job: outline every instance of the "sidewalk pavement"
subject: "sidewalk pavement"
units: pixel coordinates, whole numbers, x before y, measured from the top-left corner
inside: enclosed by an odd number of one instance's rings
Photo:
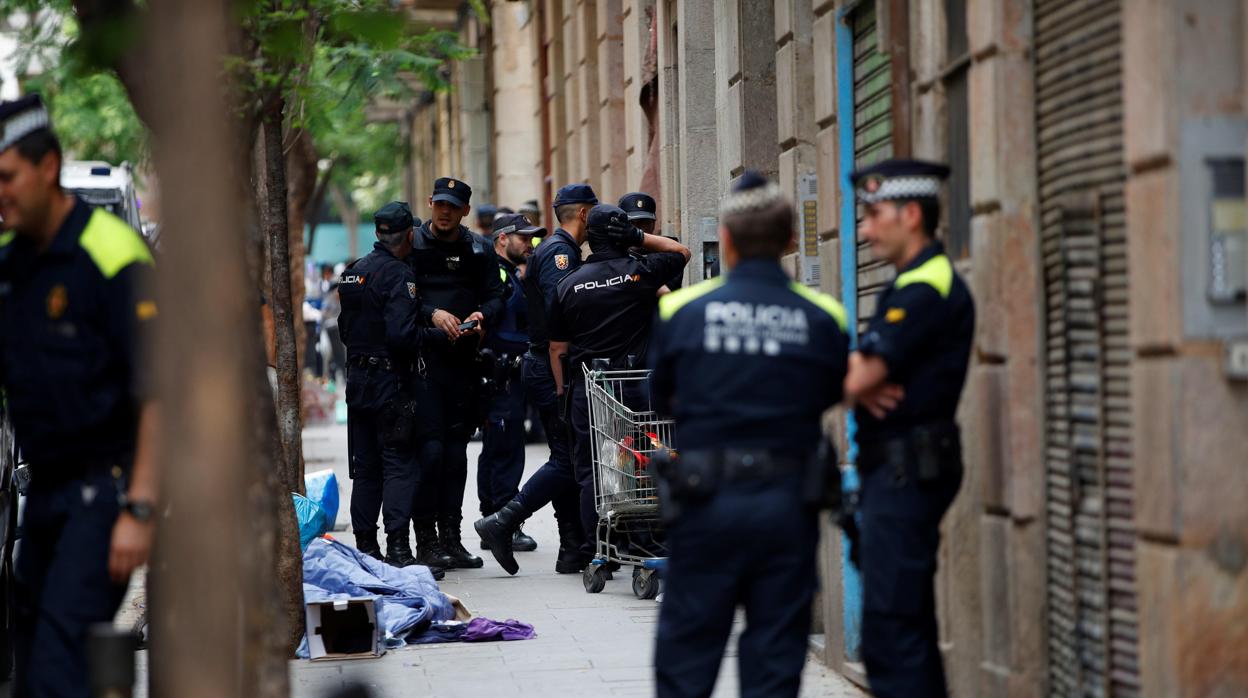
[[[634,598],[627,568],[598,595],[586,594],[579,575],[556,575],[553,570],[558,538],[552,511],[546,507],[529,520],[525,530],[540,543],[536,552],[516,554],[522,570],[514,578],[505,574],[487,552],[481,551],[471,524],[478,516],[474,471],[481,444],[474,442],[469,446],[469,474],[464,506],[465,546],[486,560],[483,570],[450,570],[441,584],[443,592],[458,597],[474,615],[500,620],[513,618],[536,626],[537,639],[526,641],[416,646],[388,652],[379,659],[329,662],[291,661],[292,696],[311,698],[331,697],[336,689],[352,685],[367,686],[376,697],[433,695],[448,698],[489,695],[553,697],[563,695],[653,695],[653,636],[658,617],[658,604]],[[351,484],[346,467],[346,429],[341,425],[310,427],[303,432],[307,472],[333,467],[340,483],[339,527],[347,527]],[[802,696],[862,697],[866,694],[811,657],[804,672]],[[737,696],[736,633],[742,628],[739,616],[721,671],[715,696]],[[526,480],[547,458],[546,446],[542,443],[526,449]],[[331,534],[346,543],[354,544],[349,530]]]

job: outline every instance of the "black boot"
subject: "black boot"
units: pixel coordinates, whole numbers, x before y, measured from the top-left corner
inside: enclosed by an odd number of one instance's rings
[[[461,544],[461,523],[458,517],[442,519],[438,524],[439,534],[439,542],[443,551],[451,560],[450,568],[464,569],[481,568],[484,563],[481,557],[473,555]]]
[[[416,535],[417,548],[416,563],[433,569],[435,578],[440,579],[439,573],[451,567],[451,560],[441,549],[438,542],[436,529],[432,521],[414,521],[413,525]]]
[[[395,567],[406,567],[417,563],[412,554],[406,528],[401,531],[387,533],[387,550],[385,561]]]
[[[537,550],[537,542],[525,533],[522,528],[518,528],[513,535],[513,550],[520,552],[530,552]]]
[[[369,532],[359,531],[355,532],[356,548],[359,552],[372,557],[378,560],[384,561],[377,538],[376,530]]]
[[[590,561],[581,551],[584,538],[583,530],[579,520],[565,521],[557,519],[560,541],[560,545],[554,570],[559,574],[580,574]]]
[[[520,570],[513,553],[513,537],[520,526],[529,515],[517,500],[512,500],[496,513],[475,522],[474,528],[501,567],[511,575],[515,575]]]

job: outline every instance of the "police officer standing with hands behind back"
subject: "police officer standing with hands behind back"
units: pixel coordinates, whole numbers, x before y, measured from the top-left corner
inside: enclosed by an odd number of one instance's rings
[[[873,694],[880,698],[921,698],[947,695],[938,638],[934,590],[941,520],[958,491],[962,477],[960,437],[954,417],[965,380],[973,338],[975,315],[972,297],[935,236],[940,217],[939,197],[947,166],[912,160],[891,160],[851,174],[863,212],[860,235],[870,243],[875,254],[893,264],[899,275],[879,299],[877,310],[850,361],[844,391],[856,404],[861,484],[861,566],[863,577],[862,655]]]
[[[348,355],[347,382],[349,470],[354,483],[351,499],[352,526],[359,551],[381,558],[376,532],[377,517],[381,512],[387,541],[386,562],[401,567],[416,563],[410,548],[408,529],[419,476],[412,436],[416,371],[422,334],[416,278],[405,260],[412,250],[413,218],[407,203],[392,201],[375,214],[377,241],[369,254],[349,265],[340,277],[338,285],[342,308],[339,324]],[[443,571],[436,565],[430,568],[439,579]]]
[[[90,625],[111,622],[122,602],[132,571],[147,561],[152,541],[158,488],[156,462],[160,427],[150,359],[144,356],[142,339],[158,314],[151,287],[153,258],[140,234],[108,211],[93,208],[59,186],[63,154],[42,101],[34,95],[0,105],[0,214],[7,232],[0,234],[0,383],[17,442],[31,476],[23,517],[23,535],[16,563],[14,602],[15,696],[90,696],[86,643]]]
[[[420,563],[457,568],[480,568],[484,561],[466,550],[461,541],[462,508],[467,475],[467,445],[479,422],[480,379],[477,356],[481,335],[494,329],[503,310],[504,289],[492,243],[460,224],[469,211],[471,188],[461,180],[445,177],[437,179],[429,202],[433,216],[414,233],[413,250],[410,259],[422,297],[422,316],[427,324],[441,331],[450,342],[434,344],[421,353],[425,363],[417,399],[417,431],[422,478],[418,491],[415,522]]]
[[[806,653],[817,574],[818,509],[828,506],[841,486],[835,457],[816,458],[823,412],[840,401],[848,351],[845,311],[836,300],[793,282],[778,262],[794,236],[794,210],[777,185],[747,170],[725,200],[721,208],[720,249],[729,273],[662,297],[651,353],[652,390],[659,412],[673,415],[679,458],[660,467],[663,514],[668,526],[669,558],[655,654],[658,697],[703,697],[712,693],[737,606],[744,606],[747,625],[739,641],[739,679],[741,696],[797,696]]]
[[[659,287],[683,268],[690,257],[690,250],[676,241],[645,233],[631,224],[622,209],[605,203],[591,208],[587,220],[587,238],[592,254],[586,263],[559,282],[557,296],[550,309],[549,328],[551,362],[558,394],[570,389],[574,471],[580,488],[582,524],[586,539],[582,549],[586,556],[593,555],[598,517],[595,506],[587,388],[585,384],[584,366],[593,366],[595,360],[605,360],[611,369],[645,368]],[[623,395],[626,405],[645,399],[645,395]],[[568,354],[568,374],[564,373],[559,357]],[[635,246],[648,254],[635,256],[627,251]]]

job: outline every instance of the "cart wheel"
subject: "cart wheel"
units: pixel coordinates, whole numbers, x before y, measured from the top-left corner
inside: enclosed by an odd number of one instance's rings
[[[597,594],[604,590],[607,582],[606,573],[600,565],[592,565],[587,566],[583,573],[583,582],[586,592],[592,594]]]
[[[632,581],[633,592],[636,598],[643,600],[649,600],[657,598],[659,590],[659,580],[654,571],[640,568],[636,568]]]

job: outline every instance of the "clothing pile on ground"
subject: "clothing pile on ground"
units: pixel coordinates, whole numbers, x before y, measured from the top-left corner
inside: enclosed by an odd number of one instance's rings
[[[333,539],[321,537],[311,540],[304,553],[304,590],[305,604],[348,598],[370,597],[374,599],[377,621],[384,633],[383,642],[388,650],[408,645],[444,642],[529,639],[535,636],[534,627],[514,620],[498,621],[482,618],[473,618],[457,600],[441,592],[428,567],[416,565],[400,568],[386,564]],[[306,636],[297,655],[306,659],[309,655]]]

